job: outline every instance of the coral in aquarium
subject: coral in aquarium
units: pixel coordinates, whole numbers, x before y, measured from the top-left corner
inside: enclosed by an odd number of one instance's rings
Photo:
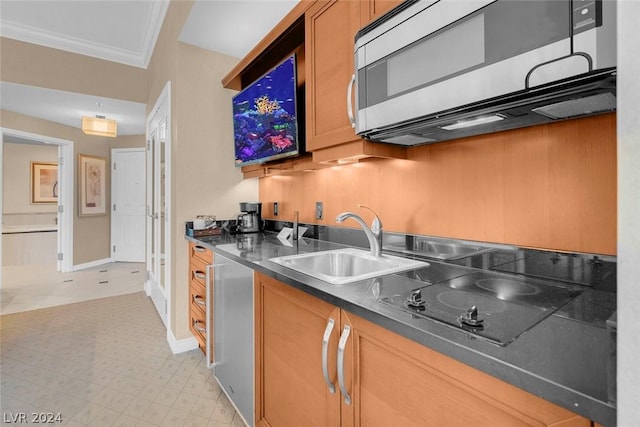
[[[286,148],[291,146],[293,143],[293,137],[290,135],[282,136],[284,135],[277,135],[275,136],[270,136],[269,139],[271,143],[274,150],[280,151]]]
[[[275,100],[270,100],[267,95],[264,95],[255,100],[255,104],[256,110],[259,114],[265,114],[272,113],[280,109],[280,105],[279,101]]]
[[[292,135],[296,134],[296,122],[294,117],[281,107],[279,100],[270,99],[266,96],[261,96],[254,101],[254,108],[249,108],[249,103],[245,103],[242,107],[237,108],[234,118],[235,126],[236,161],[245,161],[285,152],[291,149],[295,149],[295,139]]]

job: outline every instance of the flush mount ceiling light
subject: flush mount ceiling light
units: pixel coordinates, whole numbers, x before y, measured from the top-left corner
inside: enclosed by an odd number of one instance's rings
[[[460,121],[453,124],[441,127],[442,129],[449,130],[453,130],[475,126],[489,123],[497,121],[504,120],[505,117],[498,115],[494,115],[492,116],[485,116],[463,121]]]
[[[117,122],[112,119],[107,119],[103,116],[87,117],[89,116],[82,116],[82,130],[85,134],[92,135],[111,137],[117,137]]]

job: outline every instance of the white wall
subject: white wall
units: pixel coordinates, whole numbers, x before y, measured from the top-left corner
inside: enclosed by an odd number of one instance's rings
[[[172,332],[178,340],[191,336],[188,317],[189,297],[187,277],[189,273],[188,247],[184,237],[184,222],[193,220],[196,215],[214,215],[219,219],[233,219],[239,212],[239,202],[258,200],[258,179],[244,180],[240,169],[235,166],[234,158],[231,98],[237,92],[222,88],[221,80],[239,61],[235,58],[179,42],[176,51],[176,77],[172,85],[172,97],[174,101],[174,121],[171,125],[177,128],[173,142],[172,188],[173,222],[175,226],[172,271],[174,281],[171,323]]]
[[[618,186],[618,356],[617,364],[618,374],[618,426],[623,427],[640,425],[640,323],[638,319],[640,303],[640,52],[638,41],[640,37],[640,28],[638,20],[640,16],[640,0],[620,0],[618,4]]]

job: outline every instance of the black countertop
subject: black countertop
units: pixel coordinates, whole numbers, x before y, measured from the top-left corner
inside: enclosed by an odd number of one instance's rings
[[[317,239],[303,238],[296,242],[278,240],[276,233],[267,232],[259,234],[233,235],[227,233],[217,236],[185,238],[211,249],[217,253],[342,308],[401,335],[601,424],[613,427],[616,423],[615,392],[615,336],[607,326],[607,320],[616,313],[615,259],[573,254],[565,254],[517,248],[496,247],[480,254],[445,262],[429,260],[430,266],[416,271],[389,275],[340,286],[336,286],[297,272],[269,261],[273,257],[341,248],[346,245]],[[560,285],[580,286],[579,295],[508,344],[501,346],[454,326],[407,312],[382,302],[384,294],[397,294],[469,274],[477,274],[480,270],[550,280]]]

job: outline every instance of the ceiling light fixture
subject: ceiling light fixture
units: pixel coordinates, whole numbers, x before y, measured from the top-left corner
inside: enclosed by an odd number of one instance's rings
[[[497,121],[504,120],[506,117],[499,115],[495,115],[491,116],[487,116],[475,118],[470,120],[460,121],[453,124],[441,127],[442,129],[447,130],[453,130],[475,126],[489,123]]]
[[[82,116],[82,130],[85,134],[92,135],[111,137],[117,137],[117,122],[112,119],[106,119],[105,116],[98,116],[98,115],[94,117]]]

